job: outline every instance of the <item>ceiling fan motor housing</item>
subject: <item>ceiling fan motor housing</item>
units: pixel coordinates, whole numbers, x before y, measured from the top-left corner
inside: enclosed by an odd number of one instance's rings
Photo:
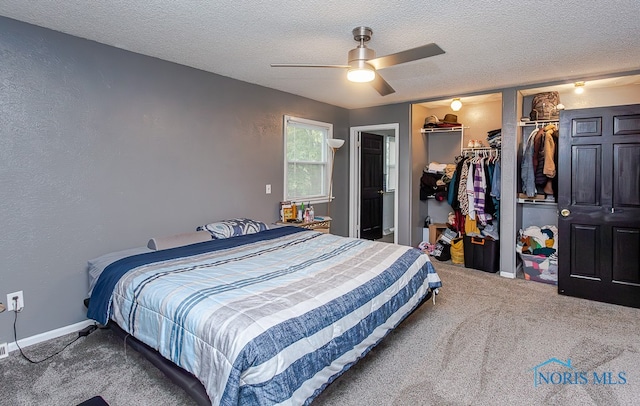
[[[367,42],[371,39],[372,33],[372,29],[368,27],[362,26],[361,27],[357,27],[352,30],[352,32],[355,41],[360,42],[362,41]]]
[[[348,64],[353,68],[364,68],[365,66],[370,69],[374,68],[365,61],[375,58],[375,51],[364,46],[358,46],[358,47],[349,51],[348,58]]]
[[[351,69],[362,69],[375,70],[372,65],[368,64],[366,61],[375,58],[375,51],[366,47],[366,43],[371,39],[372,33],[372,29],[365,26],[361,26],[353,29],[352,32],[354,40],[360,43],[358,47],[349,51],[348,58],[348,63]]]

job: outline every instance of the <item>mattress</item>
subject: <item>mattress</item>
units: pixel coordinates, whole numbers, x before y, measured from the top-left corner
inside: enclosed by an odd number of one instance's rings
[[[282,227],[253,234],[135,255],[118,260],[105,268],[93,288],[88,316],[105,325],[110,318],[124,330],[200,380],[213,404],[308,404],[331,382],[363,356],[410,313],[432,289],[441,288],[441,283],[426,254],[414,248],[336,236],[294,227]]]

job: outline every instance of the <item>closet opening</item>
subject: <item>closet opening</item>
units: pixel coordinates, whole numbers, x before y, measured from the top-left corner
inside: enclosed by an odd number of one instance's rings
[[[595,177],[600,176],[607,177],[607,171],[600,169],[600,156],[606,157],[609,144],[601,148],[600,144],[606,135],[603,123],[602,135],[589,138],[588,134],[572,135],[573,131],[581,131],[574,123],[575,118],[566,120],[562,117],[574,117],[584,110],[587,115],[596,113],[593,109],[636,104],[640,102],[640,75],[581,81],[581,92],[577,92],[575,82],[518,90],[518,120],[517,143],[518,147],[516,213],[515,223],[517,232],[516,250],[517,256],[517,276],[558,286],[562,261],[568,261],[572,258],[571,247],[579,241],[577,236],[562,235],[563,226],[567,230],[573,230],[564,223],[571,223],[570,209],[576,199],[568,194],[601,193],[593,184],[588,187],[589,191],[570,190],[572,183],[581,177],[572,172],[578,171],[579,162],[585,151],[593,152],[594,161],[590,165]],[[540,115],[541,111],[535,112],[537,100],[550,100],[556,97],[556,114]],[[598,204],[592,203],[590,210],[594,213],[599,212]],[[623,145],[621,136],[612,145]],[[592,227],[583,225],[575,226],[576,230]],[[569,149],[563,156],[562,145]],[[571,146],[574,139],[578,146]],[[566,230],[563,234],[573,233]],[[599,230],[603,224],[597,224]],[[606,263],[600,269],[606,269]],[[599,201],[608,197],[604,195]],[[572,272],[580,272],[579,268]]]
[[[424,123],[420,129],[420,136],[413,135],[414,178],[419,180],[419,191],[413,196],[418,207],[419,219],[423,222],[420,248],[429,251],[436,260],[450,260],[454,263],[490,272],[497,272],[499,267],[500,199],[500,171],[502,128],[502,93],[493,93],[459,98],[463,108],[454,112],[451,107],[451,98],[414,104],[411,111],[415,122],[421,117]],[[447,232],[450,236],[450,255],[446,254],[446,244],[439,246]],[[441,247],[445,253],[441,255]]]

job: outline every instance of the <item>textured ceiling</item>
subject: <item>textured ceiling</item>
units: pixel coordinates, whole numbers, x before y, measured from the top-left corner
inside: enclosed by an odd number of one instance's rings
[[[1,15],[139,53],[163,59],[347,108],[355,108],[468,94],[493,89],[552,81],[570,81],[640,69],[640,0],[620,0],[604,3],[600,0],[541,0],[533,2],[518,0],[455,0],[428,2],[403,0],[385,1],[332,0],[326,1],[281,0],[277,1],[113,0],[97,1],[75,0],[40,1],[4,0],[0,3]],[[433,42],[445,50],[445,54],[384,69],[379,71],[397,92],[382,98],[370,85],[347,82],[345,70],[309,68],[271,68],[270,63],[304,63],[345,64],[348,51],[356,46],[350,31],[361,24],[373,28],[373,36],[368,45],[381,56]]]

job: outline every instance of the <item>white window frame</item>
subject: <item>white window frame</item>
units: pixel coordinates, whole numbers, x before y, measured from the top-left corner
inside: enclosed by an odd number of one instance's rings
[[[333,138],[333,124],[286,115],[285,114],[283,129],[284,174],[283,195],[283,200],[288,201],[311,203],[325,203],[329,201],[329,187],[331,166],[333,158],[326,140]],[[288,165],[287,154],[287,144],[286,139],[289,125],[297,125],[309,127],[326,131],[324,139],[322,143],[322,160],[319,164],[323,166],[323,182],[320,195],[306,196],[287,196]]]

